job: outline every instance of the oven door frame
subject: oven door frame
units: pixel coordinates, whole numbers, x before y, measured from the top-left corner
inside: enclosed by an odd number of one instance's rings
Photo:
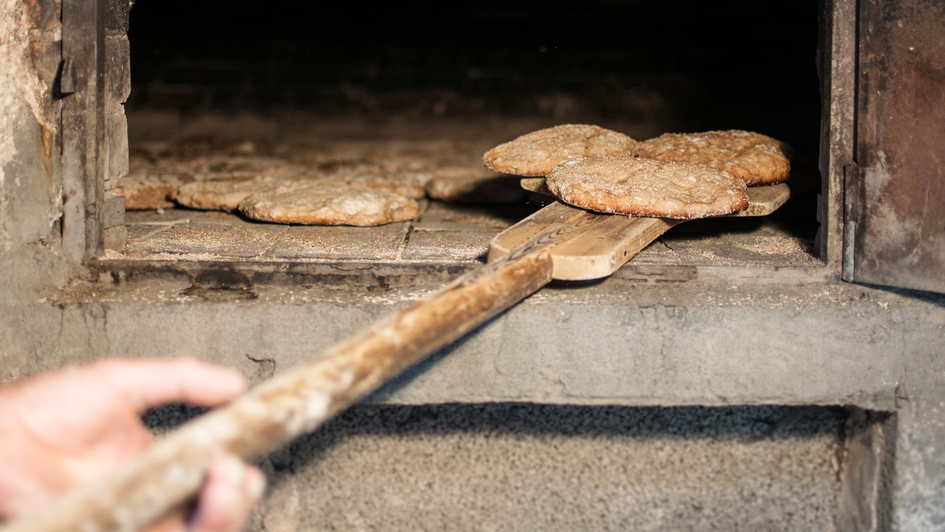
[[[917,245],[899,231],[883,230],[881,225],[909,219],[922,228],[939,230],[925,234],[921,245],[932,249],[937,240],[938,248],[931,252],[945,258],[942,219],[928,219],[928,213],[900,208],[884,218],[875,215],[877,196],[867,194],[872,162],[889,147],[884,143],[887,138],[899,143],[892,148],[904,159],[910,158],[909,145],[877,134],[883,114],[901,110],[877,107],[878,99],[866,94],[882,73],[874,64],[888,69],[892,78],[899,70],[875,59],[883,56],[876,48],[889,45],[897,21],[910,19],[902,13],[919,12],[923,0],[909,0],[910,9],[884,8],[879,0],[822,0],[819,36],[819,64],[822,105],[820,153],[821,189],[816,216],[820,224],[815,249],[824,264],[824,275],[846,280],[945,292],[945,280],[936,275],[945,264],[909,271],[906,279],[899,279],[899,273],[907,270],[910,253],[901,253],[899,262],[888,252]],[[126,0],[62,0],[63,64],[60,87],[62,95],[63,247],[71,261],[91,266],[100,260],[106,248],[122,246],[125,238],[123,198],[110,195],[108,186],[128,170],[127,128],[123,106],[130,92],[130,51],[127,38],[130,3]],[[916,180],[926,178],[913,167],[897,167],[894,172],[883,171],[882,180],[910,183],[899,190],[915,189]],[[924,119],[914,113],[903,113],[900,124]],[[874,258],[878,246],[887,251],[880,261]],[[884,239],[877,244],[877,233]],[[916,205],[903,200],[901,205]],[[900,241],[891,240],[898,233]]]

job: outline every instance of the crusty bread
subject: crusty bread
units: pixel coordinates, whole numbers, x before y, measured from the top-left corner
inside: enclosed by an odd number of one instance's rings
[[[261,221],[292,224],[374,226],[393,222],[411,220],[419,214],[419,207],[415,200],[392,193],[374,190],[361,186],[336,184],[332,185],[318,184],[287,191],[272,190],[259,192],[249,195],[240,202],[239,209],[248,218]]]
[[[429,171],[405,169],[397,166],[380,163],[366,162],[359,163],[337,164],[316,169],[319,181],[327,183],[357,185],[366,187],[375,190],[390,192],[416,200],[425,196],[424,186],[432,177]]]
[[[724,215],[743,209],[749,204],[744,182],[724,171],[691,163],[669,162],[638,158],[628,155],[610,155],[567,159],[557,166],[546,179],[547,186],[556,197],[570,204],[598,212],[626,214],[640,216],[688,219]]]
[[[122,177],[112,191],[115,196],[124,196],[126,210],[142,210],[174,207],[174,198],[178,188],[182,184],[182,179],[173,175],[147,175],[141,176],[135,175]]]
[[[483,159],[485,166],[497,172],[522,176],[547,176],[557,164],[570,157],[632,153],[636,144],[635,140],[624,134],[594,125],[574,124],[565,124],[539,130],[528,133],[508,142],[497,146],[484,154]]]
[[[790,174],[790,163],[788,157],[790,149],[785,143],[761,134],[742,130],[725,130],[694,133],[667,133],[655,138],[640,142],[636,145],[635,154],[640,157],[665,161],[674,161],[695,163],[726,171],[743,180],[750,186],[772,184],[786,181]]]
[[[241,200],[253,193],[267,191],[274,189],[284,191],[290,190],[309,185],[310,181],[300,180],[289,180],[281,177],[265,176],[260,176],[249,178],[230,178],[191,182],[181,186],[177,189],[176,200],[178,204],[194,209],[236,211]]]

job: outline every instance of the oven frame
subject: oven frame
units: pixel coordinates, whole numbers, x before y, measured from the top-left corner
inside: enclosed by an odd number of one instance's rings
[[[63,102],[63,143],[64,208],[62,230],[64,246],[70,258],[94,270],[110,270],[120,266],[104,257],[104,250],[121,248],[125,242],[123,198],[115,196],[107,189],[128,170],[127,126],[122,106],[130,94],[130,51],[127,37],[129,8],[127,2],[108,0],[85,2],[63,0],[63,47],[64,69],[63,82],[72,88]],[[853,158],[853,105],[854,71],[847,62],[836,59],[855,48],[855,2],[850,0],[827,0],[823,7],[818,51],[823,58],[821,69],[822,106],[820,166],[822,177],[816,216],[821,225],[815,241],[815,253],[824,266],[806,270],[815,278],[840,276],[843,263],[843,169]]]
[[[818,62],[821,98],[819,169],[822,181],[816,208],[818,228],[814,248],[823,265],[809,272],[813,276],[945,292],[945,282],[936,273],[945,267],[945,246],[934,244],[939,235],[930,235],[920,242],[896,242],[894,232],[883,227],[899,217],[917,221],[925,232],[939,230],[941,210],[930,215],[917,211],[913,197],[898,200],[906,206],[868,205],[867,201],[883,203],[888,188],[867,198],[870,186],[864,185],[878,172],[885,178],[914,186],[926,181],[926,190],[942,174],[906,166],[889,173],[886,168],[866,167],[892,145],[905,160],[913,155],[901,131],[913,120],[921,124],[923,115],[912,114],[893,126],[884,123],[882,104],[862,91],[870,84],[882,84],[882,68],[891,68],[890,80],[906,67],[886,64],[874,58],[883,54],[867,47],[899,45],[906,39],[935,39],[934,34],[902,37],[883,26],[883,19],[923,7],[923,0],[912,0],[889,8],[854,0],[821,0],[819,13]],[[122,247],[126,240],[123,200],[107,191],[128,169],[128,137],[123,105],[130,93],[130,50],[127,36],[129,1],[97,0],[90,2],[62,0],[62,70],[58,89],[62,96],[63,147],[62,151],[63,201],[62,232],[63,248],[74,263],[108,269],[108,261],[102,258],[105,249]],[[882,206],[898,210],[886,220],[872,214]],[[907,244],[925,256],[894,251]],[[941,133],[941,126],[925,124],[925,134]],[[909,270],[916,261],[922,262],[915,272]],[[937,82],[933,77],[913,83]],[[901,281],[897,272],[910,271]]]

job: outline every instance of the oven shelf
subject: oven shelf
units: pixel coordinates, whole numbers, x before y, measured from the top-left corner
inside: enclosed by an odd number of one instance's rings
[[[106,255],[107,260],[142,261],[176,260],[181,261],[306,263],[343,262],[347,261],[398,264],[431,263],[456,264],[474,264],[483,260],[491,238],[532,211],[535,206],[528,204],[505,206],[452,206],[432,201],[422,201],[422,215],[416,221],[395,223],[377,227],[327,227],[271,224],[249,221],[237,215],[218,212],[170,209],[126,213],[128,244],[122,250],[111,250]],[[739,219],[705,220],[680,226],[645,249],[633,260],[633,264],[691,266],[772,266],[795,267],[818,266],[821,262],[812,254],[813,240],[795,234],[776,221]]]

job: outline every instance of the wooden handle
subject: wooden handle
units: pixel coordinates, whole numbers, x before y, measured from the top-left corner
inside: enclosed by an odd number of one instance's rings
[[[545,233],[501,260],[464,275],[427,300],[415,304],[379,322],[354,337],[331,348],[312,361],[276,377],[228,404],[184,425],[181,429],[156,442],[149,450],[112,475],[95,484],[68,494],[33,517],[12,523],[6,532],[77,530],[86,531],[137,530],[184,506],[200,489],[206,469],[213,458],[226,450],[251,461],[273,451],[295,438],[316,428],[341,410],[358,401],[413,364],[541,288],[551,280],[552,264],[548,250],[574,232],[566,229]]]

